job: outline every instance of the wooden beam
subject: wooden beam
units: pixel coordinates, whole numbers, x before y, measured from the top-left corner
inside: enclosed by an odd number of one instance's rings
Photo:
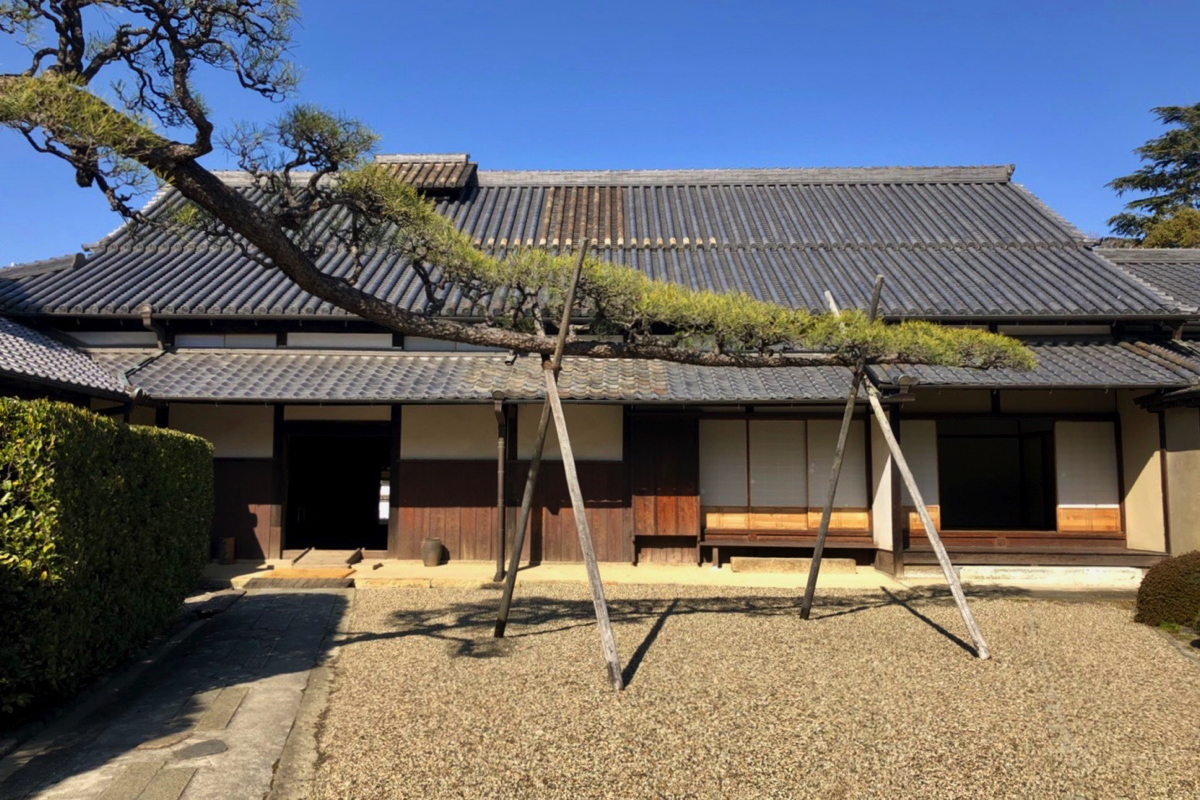
[[[505,408],[503,404],[503,394],[494,400],[494,411],[497,422],[497,492],[496,571],[493,580],[499,582],[505,578],[504,564],[506,536],[506,507],[505,476],[507,421]]]
[[[873,386],[867,385],[868,400],[882,430],[892,455],[920,517],[930,544],[934,551],[961,615],[974,643],[979,659],[986,659],[990,657],[989,649],[967,603],[960,582],[925,504],[916,481],[892,432],[886,415],[880,402],[878,390]]]
[[[497,620],[493,637],[502,638],[507,624],[522,550],[551,416],[550,404],[548,398],[540,415],[538,431],[522,501],[517,528],[514,532],[511,552]],[[561,365],[576,289],[581,275],[583,262],[589,248],[585,242],[581,247],[576,259],[573,276],[564,299],[564,307],[558,333],[556,348],[550,363],[550,369],[556,377]]]
[[[595,612],[599,629],[603,656],[607,666],[610,683],[615,690],[623,689],[623,677],[605,597],[592,542],[589,525],[565,418],[558,393],[554,371],[548,367],[544,372],[547,400],[552,411],[567,483],[572,505],[576,530],[590,585]]]
[[[835,496],[840,477],[845,449],[856,403],[865,368],[865,358],[859,357],[856,362],[850,389],[844,410],[825,499],[800,614],[802,620],[809,620],[818,575],[830,524]],[[869,319],[874,320],[877,314],[884,277],[877,274],[868,311]],[[826,299],[835,317],[841,315],[831,295],[827,290]]]

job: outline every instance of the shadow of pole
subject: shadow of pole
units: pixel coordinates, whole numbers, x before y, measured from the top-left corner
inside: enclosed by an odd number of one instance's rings
[[[674,614],[680,602],[679,598],[675,598],[658,617],[649,631],[628,661],[622,675],[626,689],[632,681],[647,653],[658,637],[668,617]]]
[[[905,600],[894,594],[886,588],[881,587],[881,591],[890,598],[892,604],[900,606],[943,636],[973,656],[979,655],[975,648],[962,639],[917,610]]]

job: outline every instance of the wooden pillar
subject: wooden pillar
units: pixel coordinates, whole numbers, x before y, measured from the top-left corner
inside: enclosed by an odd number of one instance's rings
[[[402,406],[398,404],[391,405],[389,437],[389,510],[387,544],[388,558],[398,558],[400,554],[400,538],[403,533],[400,529],[400,493],[399,489],[401,458],[401,436]]]
[[[286,477],[284,423],[284,405],[276,404],[273,408],[272,453],[272,469],[270,519],[267,558],[281,558],[285,534],[284,509],[286,501]]]

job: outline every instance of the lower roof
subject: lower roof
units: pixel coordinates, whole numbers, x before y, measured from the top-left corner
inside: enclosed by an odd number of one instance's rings
[[[115,372],[97,363],[86,354],[50,335],[9,319],[0,317],[0,376],[28,383],[111,397],[124,397],[123,385]]]
[[[483,354],[421,354],[381,351],[186,349],[167,351],[127,349],[90,350],[94,359],[127,379],[153,400],[206,402],[367,403],[479,403],[492,401],[498,391],[510,402],[534,402],[545,398],[540,357]],[[827,403],[846,399],[851,383],[851,371],[843,367],[783,367],[763,368],[703,367],[659,361],[567,358],[559,381],[563,400],[579,402],[699,404]],[[1105,341],[1035,342],[1030,345],[1039,363],[1032,372],[917,366],[875,366],[870,369],[876,384],[895,384],[906,375],[926,386],[974,388],[1105,388],[1173,389],[1200,384],[1200,358],[1176,350],[1171,343]]]
[[[497,390],[510,402],[535,401],[545,398],[540,358],[481,354],[422,354],[370,351],[258,350],[183,350],[165,352],[123,349],[91,351],[96,359],[127,375],[129,381],[151,398],[178,401],[378,403],[475,403],[492,401]],[[560,393],[564,400],[579,402],[693,403],[756,402],[817,402],[844,399],[849,391],[852,373],[844,367],[802,367],[764,368],[702,367],[658,361],[566,358],[560,378]]]

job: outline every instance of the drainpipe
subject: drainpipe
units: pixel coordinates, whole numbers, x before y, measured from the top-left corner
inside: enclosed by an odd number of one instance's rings
[[[503,391],[498,390],[493,392],[494,408],[497,424],[497,518],[496,569],[494,582],[504,581],[505,575],[506,513],[505,472],[507,422],[503,403],[505,396]]]
[[[148,303],[144,303],[139,306],[137,310],[141,318],[142,324],[145,329],[154,333],[156,338],[158,350],[164,350],[166,345],[166,332],[164,328],[153,320],[153,306]]]

